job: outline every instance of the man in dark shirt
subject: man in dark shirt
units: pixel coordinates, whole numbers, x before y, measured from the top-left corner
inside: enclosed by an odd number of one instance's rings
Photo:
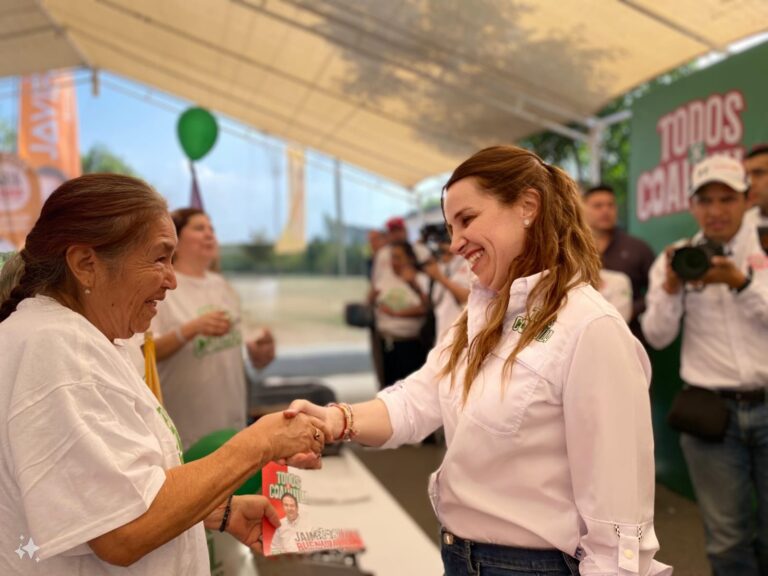
[[[617,227],[618,216],[614,189],[607,185],[601,184],[587,190],[583,196],[586,220],[593,233],[596,244],[601,254],[603,267],[608,270],[622,272],[629,277],[632,287],[633,311],[630,326],[632,332],[642,340],[638,318],[645,308],[645,294],[647,290],[649,270],[655,259],[652,249],[643,241],[627,234]]]

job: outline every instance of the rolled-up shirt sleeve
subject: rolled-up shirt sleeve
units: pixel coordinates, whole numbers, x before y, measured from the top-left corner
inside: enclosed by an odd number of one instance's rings
[[[654,561],[653,557],[659,546],[653,527],[654,492],[655,486],[653,439],[649,396],[650,364],[644,350],[616,317],[601,317],[587,325],[576,344],[565,381],[563,395],[567,448],[575,500],[584,527],[579,546],[583,554],[579,570],[582,575],[646,576],[652,574],[670,574],[669,569]]]
[[[381,448],[394,448],[404,444],[419,442],[439,427],[442,423],[439,393],[438,374],[449,353],[445,350],[445,340],[441,340],[429,354],[423,367],[406,378],[381,391],[377,396],[385,404],[389,414],[393,434]]]
[[[663,251],[658,257],[651,268],[649,279],[649,287],[646,297],[646,309],[640,320],[643,335],[651,346],[656,349],[661,349],[671,344],[679,334],[680,324],[684,309],[683,302],[683,288],[676,294],[669,294],[662,288],[666,274],[666,255]]]

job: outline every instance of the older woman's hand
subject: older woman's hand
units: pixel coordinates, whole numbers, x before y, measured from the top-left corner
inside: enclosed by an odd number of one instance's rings
[[[264,496],[249,495],[245,496],[236,496],[232,498],[231,510],[226,530],[231,535],[257,553],[262,553],[262,521],[265,517],[276,528],[280,526],[280,520],[276,511],[270,502]],[[226,503],[222,503],[205,520],[204,524],[209,530],[217,529],[221,524]]]
[[[321,419],[304,414],[300,414],[293,417],[287,417],[280,413],[273,413],[262,417],[249,428],[268,442],[270,461],[290,460],[299,455],[315,454],[318,459],[324,447],[325,440],[329,435],[325,422]]]

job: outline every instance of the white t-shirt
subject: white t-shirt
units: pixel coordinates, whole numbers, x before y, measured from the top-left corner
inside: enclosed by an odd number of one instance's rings
[[[371,278],[372,282],[375,288],[379,280],[385,277],[393,274],[391,263],[391,245],[386,245],[379,249],[375,254],[373,260]],[[418,263],[422,264],[432,258],[430,250],[423,244],[419,242],[410,243]]]
[[[297,535],[302,532],[308,532],[312,530],[310,522],[303,513],[300,513],[294,522],[289,521],[287,517],[282,518],[280,527],[275,532],[272,539],[271,554],[288,553],[294,553],[299,551],[297,541]]]
[[[759,206],[754,206],[746,211],[743,218],[743,223],[752,226],[763,226],[768,225],[768,216],[762,214],[762,212]]]
[[[60,576],[89,575],[209,575],[209,561],[202,522],[124,569],[102,562],[86,543],[145,514],[165,481],[166,470],[180,465],[180,446],[171,421],[125,358],[109,340],[82,316],[43,295],[22,301],[16,311],[0,325],[0,420],[2,427],[0,442],[0,574]]]
[[[432,290],[432,300],[436,322],[436,333],[438,341],[458,318],[466,305],[460,304],[449,290],[443,285],[435,281]],[[467,261],[463,257],[455,256],[448,262],[439,262],[438,265],[442,273],[452,282],[469,289],[474,276]]]
[[[631,281],[628,275],[623,272],[601,269],[600,272],[601,285],[599,291],[604,298],[617,309],[626,322],[631,321],[633,310],[633,297]]]
[[[768,226],[768,216],[763,215],[759,206],[755,206],[746,212],[743,218],[742,228],[747,231],[743,235],[740,230],[738,237],[747,245],[751,244],[759,249],[752,251],[748,258],[747,265],[755,271],[760,271],[768,269],[768,257],[767,248],[762,245],[767,241],[761,239],[760,230]],[[758,239],[755,245],[754,239]]]
[[[385,304],[395,311],[399,311],[421,304],[421,298],[405,281],[393,273],[379,277],[376,287],[379,291],[376,304]],[[386,336],[408,339],[418,337],[425,320],[425,316],[404,317],[397,317],[383,312],[377,306],[375,313],[377,331]],[[428,282],[424,274],[417,274],[417,282],[425,295],[428,290]]]
[[[142,347],[144,343],[145,337],[144,333],[138,333],[129,339],[117,339],[113,342],[118,349],[128,360],[131,365],[135,368],[138,375],[145,380],[146,372],[145,360]]]
[[[201,279],[176,272],[177,289],[167,293],[166,299],[158,304],[158,312],[152,323],[153,337],[158,338],[197,317],[214,310],[222,310],[228,313],[231,321],[230,331],[221,337],[199,336],[188,342],[170,357],[158,362],[158,370],[165,407],[176,425],[185,449],[209,433],[224,429],[241,429],[246,426],[247,390],[242,351],[239,296],[221,275],[209,272]]]

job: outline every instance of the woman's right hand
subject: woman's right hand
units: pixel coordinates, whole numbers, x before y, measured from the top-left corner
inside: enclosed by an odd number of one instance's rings
[[[230,329],[230,322],[229,315],[224,311],[219,310],[212,311],[198,317],[191,321],[194,332],[194,336],[200,335],[209,336],[222,336],[228,333]]]
[[[289,408],[282,413],[288,418],[294,418],[302,414],[308,415],[317,419],[323,422],[328,433],[326,437],[326,442],[333,442],[338,440],[344,432],[345,420],[343,411],[339,408],[334,406],[319,406],[307,400],[300,399],[292,401]]]
[[[321,419],[305,414],[300,414],[289,417],[280,412],[263,416],[249,428],[268,444],[268,461],[288,460],[299,454],[314,454],[318,457],[322,452],[326,438],[330,435],[325,422]]]

